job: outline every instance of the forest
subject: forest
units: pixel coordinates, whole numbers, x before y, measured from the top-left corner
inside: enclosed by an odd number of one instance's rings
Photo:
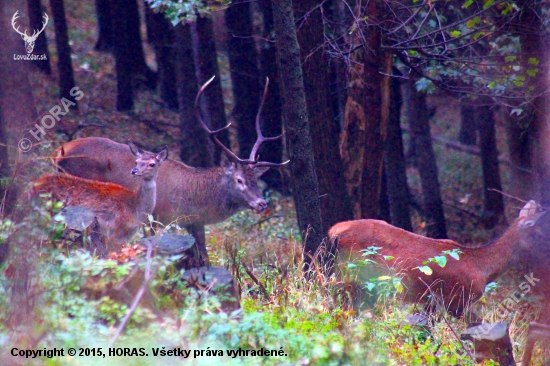
[[[1,0],[0,5],[0,346],[0,365],[520,365],[550,365],[550,34],[549,3],[535,0],[39,0]]]

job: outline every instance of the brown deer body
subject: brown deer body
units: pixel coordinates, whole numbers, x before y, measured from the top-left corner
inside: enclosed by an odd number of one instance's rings
[[[200,90],[197,96],[195,105],[198,120],[213,140],[220,145],[225,153],[221,166],[210,168],[195,168],[173,160],[168,160],[159,168],[157,202],[154,212],[155,219],[167,224],[174,221],[181,223],[196,239],[203,260],[208,263],[204,234],[204,225],[220,222],[248,207],[258,213],[266,209],[267,205],[258,186],[258,178],[270,168],[281,164],[257,161],[256,155],[261,143],[281,137],[263,137],[260,128],[260,120],[261,106],[256,119],[257,140],[248,159],[240,159],[220,142],[215,136],[220,130],[227,129],[229,125],[218,131],[210,131],[200,115],[197,103],[206,86],[210,83],[211,79]],[[105,138],[89,137],[67,143],[58,150],[55,161],[60,170],[84,178],[116,183],[130,189],[135,188],[135,183],[125,173],[132,164],[133,160],[128,147],[124,145]]]
[[[129,142],[128,150],[135,156],[133,165],[126,172],[127,177],[140,176],[135,191],[118,184],[86,179],[65,174],[47,174],[34,181],[28,199],[35,199],[42,194],[49,193],[55,201],[60,201],[67,205],[79,205],[87,207],[96,215],[102,232],[106,237],[108,243],[115,243],[117,249],[127,241],[135,233],[141,222],[146,220],[148,214],[152,213],[156,202],[157,180],[158,170],[167,156],[166,147],[158,154],[142,151]]]
[[[403,275],[404,292],[403,300],[409,302],[427,302],[430,295],[441,296],[446,309],[456,317],[462,316],[467,306],[481,297],[487,283],[492,281],[521,260],[521,251],[528,245],[525,241],[525,231],[532,227],[540,215],[529,212],[534,203],[529,202],[519,216],[500,238],[479,247],[465,247],[451,240],[432,239],[411,233],[378,220],[358,220],[338,223],[329,230],[329,236],[332,242],[337,244],[339,252],[346,251],[359,254],[361,250],[372,246],[380,247],[378,254],[372,258],[378,263],[391,266],[397,272]],[[462,252],[459,261],[448,257],[446,267],[441,267],[434,263],[428,264],[433,271],[430,276],[416,269],[430,258],[442,255],[443,251],[458,249]],[[391,261],[384,260],[383,256],[394,257]]]

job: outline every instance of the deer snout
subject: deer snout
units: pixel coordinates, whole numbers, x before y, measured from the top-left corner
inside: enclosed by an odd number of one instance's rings
[[[132,175],[136,175],[138,174],[138,170],[137,168],[133,168],[131,171]]]
[[[251,206],[255,213],[260,213],[266,210],[268,206],[266,201],[263,199],[259,199],[255,201],[254,201],[252,205]]]

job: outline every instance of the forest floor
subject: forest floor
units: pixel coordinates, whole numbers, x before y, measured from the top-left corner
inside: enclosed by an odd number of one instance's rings
[[[197,356],[191,364],[275,364],[378,365],[473,364],[454,335],[465,329],[464,321],[451,320],[437,323],[430,338],[423,331],[402,323],[402,318],[412,310],[395,301],[395,289],[387,286],[376,304],[355,309],[345,300],[356,293],[352,284],[336,277],[324,278],[318,273],[306,280],[301,269],[301,244],[291,197],[268,191],[269,210],[261,215],[243,212],[222,223],[207,227],[207,245],[213,264],[230,267],[238,282],[241,292],[242,313],[227,314],[214,311],[217,307],[207,302],[201,302],[192,294],[157,291],[158,309],[142,308],[134,315],[117,347],[180,347],[193,350],[283,348],[288,357],[256,359],[252,357],[220,358]],[[101,136],[124,142],[129,138],[149,147],[167,144],[172,158],[179,156],[179,114],[165,109],[158,95],[141,88],[137,93],[134,113],[116,113],[116,82],[113,57],[94,51],[95,37],[94,1],[65,2],[68,18],[76,84],[84,93],[78,111],[72,111],[50,131],[41,145],[36,147],[44,157],[70,138]],[[94,261],[82,253],[70,258],[60,253],[39,264],[41,278],[37,283],[42,295],[37,316],[43,324],[34,333],[49,329],[38,347],[104,347],[128,307],[106,297],[91,298],[86,287],[87,281],[96,282],[98,275],[110,279],[101,286],[113,285],[119,278],[108,261]],[[449,237],[461,243],[475,245],[489,241],[493,233],[484,229],[479,218],[483,207],[483,186],[480,158],[435,144]],[[450,96],[437,95],[429,97],[429,103],[436,108],[431,134],[450,140],[456,140],[460,122],[460,105]],[[485,321],[501,321],[496,312],[497,307],[517,283],[520,274],[511,274],[498,281],[476,306]],[[30,80],[40,117],[59,102],[55,70],[52,77],[32,71]],[[516,356],[521,354],[527,324],[533,313],[532,305],[524,300],[507,318]],[[182,359],[151,358],[112,358],[94,360],[94,364],[117,365],[179,364]],[[220,54],[220,67],[228,113],[231,108],[232,100],[227,60]],[[497,118],[498,148],[503,159],[507,159],[507,148],[502,118]],[[421,196],[418,173],[410,166],[408,174],[411,191],[418,202]],[[524,204],[506,198],[507,218],[510,223]],[[84,364],[75,357],[46,361],[46,365]],[[508,167],[501,165],[503,191],[508,192],[510,184]],[[422,235],[423,221],[414,213],[414,230]],[[54,52],[53,27],[47,27],[50,52]],[[154,68],[151,50],[146,48],[147,59]],[[0,336],[0,344],[8,346],[10,338]],[[78,129],[79,124],[101,124]],[[159,285],[163,278],[158,277],[153,284]],[[0,333],[9,334],[4,327],[0,327]],[[56,54],[51,53],[51,61],[56,62]],[[53,290],[62,286],[63,291]]]

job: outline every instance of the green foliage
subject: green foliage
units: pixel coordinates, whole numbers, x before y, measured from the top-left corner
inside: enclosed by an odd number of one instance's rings
[[[229,1],[223,1],[223,0],[208,4],[200,0],[187,0],[183,1],[163,0],[146,0],[150,7],[156,11],[164,12],[165,17],[169,19],[174,26],[181,22],[195,21],[197,16],[208,13],[221,7],[229,5]]]
[[[413,268],[418,270],[427,275],[433,274],[433,270],[427,265],[430,263],[435,263],[444,269],[447,263],[447,259],[446,255],[448,255],[456,260],[460,260],[459,255],[462,252],[458,249],[452,249],[454,250],[448,250],[442,251],[443,255],[432,257],[427,260],[423,262],[423,266],[420,266]]]

